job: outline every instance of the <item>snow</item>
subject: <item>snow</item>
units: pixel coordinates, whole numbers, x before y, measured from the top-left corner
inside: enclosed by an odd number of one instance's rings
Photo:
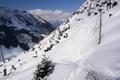
[[[16,48],[10,47],[10,49],[8,49],[3,46],[2,47],[2,48],[4,55],[6,59],[9,58],[11,58],[17,56],[17,55],[22,53],[23,51],[19,46]],[[0,59],[3,59],[1,57],[0,55]]]
[[[24,11],[20,11],[16,9],[15,10],[13,9],[8,8],[4,7],[0,7],[0,23],[1,27],[0,25],[1,31],[0,29],[1,36],[0,36],[3,41],[5,39],[5,41],[7,40],[5,38],[9,38],[8,37],[6,32],[11,31],[12,35],[14,35],[17,39],[17,40],[13,42],[16,43],[16,47],[15,45],[14,47],[9,44],[10,45],[6,48],[4,47],[6,44],[6,42],[3,43],[3,42],[1,43],[3,52],[6,59],[7,58],[8,58],[12,56],[14,57],[15,56],[22,53],[24,50],[23,51],[19,43],[25,43],[30,44],[27,46],[32,47],[33,44],[35,44],[35,40],[33,40],[33,36],[37,37],[37,38],[41,36],[42,38],[42,35],[46,36],[51,33],[51,31],[55,30],[52,27],[52,25],[43,19],[39,17],[39,21],[38,18]],[[1,28],[5,26],[6,26],[8,30]],[[11,29],[8,27],[14,27],[14,30],[13,28]],[[0,55],[0,62],[2,58],[1,57]]]
[[[118,4],[118,5],[106,11],[106,7],[103,7],[103,11],[105,11],[102,16],[102,39],[100,44],[98,44],[99,38],[99,32],[100,16],[99,14],[95,15],[92,12],[91,16],[87,16],[87,10],[86,10],[82,13],[76,14],[72,16],[67,20],[58,28],[54,31],[42,41],[38,44],[34,46],[35,50],[29,50],[29,51],[18,56],[13,60],[4,64],[4,65],[0,67],[0,72],[2,72],[3,68],[8,67],[12,65],[16,66],[17,70],[13,72],[9,75],[3,78],[3,74],[0,74],[0,79],[13,80],[11,79],[18,80],[29,80],[33,78],[33,74],[35,70],[36,66],[41,60],[41,54],[45,54],[51,58],[54,63],[56,63],[55,69],[53,73],[48,77],[48,80],[120,80],[120,53],[119,55],[120,49],[119,50],[120,44],[119,46],[120,38],[120,29],[119,31],[120,19],[119,21],[120,14],[119,7],[120,9],[120,4]],[[78,10],[82,11],[83,7],[85,6],[89,6],[90,2],[89,1],[89,5],[86,1]],[[51,45],[54,45],[51,49],[45,52],[46,49],[50,48]],[[37,58],[32,57],[36,55],[36,50],[38,54]],[[64,38],[65,34],[68,34],[68,38]],[[93,0],[92,4],[96,4]],[[60,35],[60,33],[61,32],[64,34]],[[22,61],[18,62],[18,60],[19,59]],[[92,5],[93,8],[96,5]],[[113,14],[110,17],[109,14]],[[104,1],[105,0],[101,0],[100,2]],[[79,19],[81,20],[79,22],[78,18]],[[59,43],[55,42],[58,41]]]

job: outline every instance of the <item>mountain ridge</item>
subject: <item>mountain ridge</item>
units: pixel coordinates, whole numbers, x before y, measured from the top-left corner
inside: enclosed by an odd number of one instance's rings
[[[35,44],[42,40],[45,36],[46,35],[50,34],[54,29],[52,25],[48,22],[41,18],[39,20],[33,16],[34,15],[28,13],[25,11],[20,11],[16,9],[12,9],[5,7],[0,7],[0,46],[2,46],[4,52],[4,48],[10,49],[12,47],[17,49],[17,47],[19,47],[24,50],[29,50],[33,45],[34,44]],[[6,55],[5,52],[4,54]]]

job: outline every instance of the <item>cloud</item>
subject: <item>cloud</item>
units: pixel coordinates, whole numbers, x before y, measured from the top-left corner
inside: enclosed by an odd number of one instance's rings
[[[59,22],[63,21],[69,17],[70,17],[71,13],[62,11],[63,10],[53,10],[55,11],[51,10],[46,10],[38,9],[34,9],[36,10],[32,10],[28,11],[29,13],[39,16],[48,21],[52,23],[56,22],[60,21]]]

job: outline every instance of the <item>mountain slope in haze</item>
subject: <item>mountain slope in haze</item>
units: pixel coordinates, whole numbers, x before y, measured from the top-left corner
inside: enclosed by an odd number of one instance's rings
[[[54,25],[55,30],[58,26],[59,28],[59,26],[63,21],[69,17],[70,17],[71,13],[69,12],[65,12],[61,10],[53,10],[55,11],[51,10],[45,10],[39,9],[36,9],[28,11],[29,13],[34,15],[35,16],[39,16],[51,23],[53,25]]]
[[[9,8],[4,7],[0,7],[0,44],[3,48],[3,51],[5,55],[5,52],[10,52],[5,50],[4,49],[6,48],[11,49],[14,53],[14,49],[12,48],[16,48],[19,47],[24,50],[28,50],[31,46],[33,43],[37,43],[44,38],[44,35],[48,35],[49,34],[54,30],[52,25],[43,19],[39,17],[39,20],[31,14],[30,14],[25,11],[21,11],[17,10],[18,9],[13,10]]]
[[[41,55],[44,54],[49,55],[52,60],[52,61],[56,63],[55,69],[53,73],[49,76],[48,75],[48,80],[120,80],[120,48],[119,50],[120,44],[119,46],[120,38],[120,17],[120,10],[119,12],[120,5],[120,1],[118,0],[87,0],[77,11],[73,13],[73,15],[69,18],[58,28],[38,44],[36,45],[27,52],[29,54],[24,54],[24,53],[18,56],[13,60],[0,67],[0,71],[2,72],[2,70],[6,67],[11,69],[7,69],[11,75],[9,75],[5,77],[1,74],[1,79],[5,79],[10,80],[14,79],[17,80],[23,80],[21,79],[29,80],[33,78],[33,74],[35,70],[36,65],[41,61]],[[10,65],[14,65],[17,69],[13,71],[9,70],[12,69]],[[37,55],[37,59],[33,57]],[[20,58],[21,62],[17,62]],[[22,75],[26,74],[26,76]]]

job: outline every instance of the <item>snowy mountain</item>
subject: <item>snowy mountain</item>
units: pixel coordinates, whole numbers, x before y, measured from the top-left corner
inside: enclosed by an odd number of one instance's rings
[[[120,44],[119,46],[120,38],[120,29],[119,31],[120,25],[120,18],[119,20],[120,14],[120,10],[119,12],[120,6],[120,1],[118,0],[87,0],[77,11],[73,13],[73,15],[60,25],[61,26],[54,31],[48,36],[39,43],[32,48],[25,54],[24,53],[18,56],[14,59],[4,64],[0,67],[0,72],[1,72],[0,76],[1,78],[0,79],[11,80],[29,80],[33,79],[33,74],[35,70],[38,63],[40,63],[42,54],[45,54],[50,57],[53,62],[56,63],[54,71],[51,75],[47,76],[47,80],[120,80],[120,48],[119,50]],[[8,73],[8,75],[4,77],[3,74],[3,69],[7,68]],[[10,66],[13,65],[17,69],[15,70]]]
[[[66,19],[71,16],[71,13],[70,12],[66,12],[62,10],[45,10],[39,9],[36,9],[28,11],[29,13],[34,15],[35,16],[39,16],[51,23],[53,25],[54,25],[55,30],[58,26],[59,27],[60,24]]]
[[[49,34],[54,30],[52,25],[43,19],[39,17],[35,17],[34,16],[30,14],[25,11],[14,10],[4,7],[0,7],[0,45],[2,45],[4,53],[5,54],[11,50],[11,54],[13,50],[13,54],[15,49],[12,49],[18,47],[18,49],[22,48],[23,50],[27,50],[31,47],[32,43],[37,43],[44,38],[44,35],[48,35]],[[4,50],[5,47],[11,49],[6,51],[6,49]],[[39,18],[39,21],[38,19]]]

